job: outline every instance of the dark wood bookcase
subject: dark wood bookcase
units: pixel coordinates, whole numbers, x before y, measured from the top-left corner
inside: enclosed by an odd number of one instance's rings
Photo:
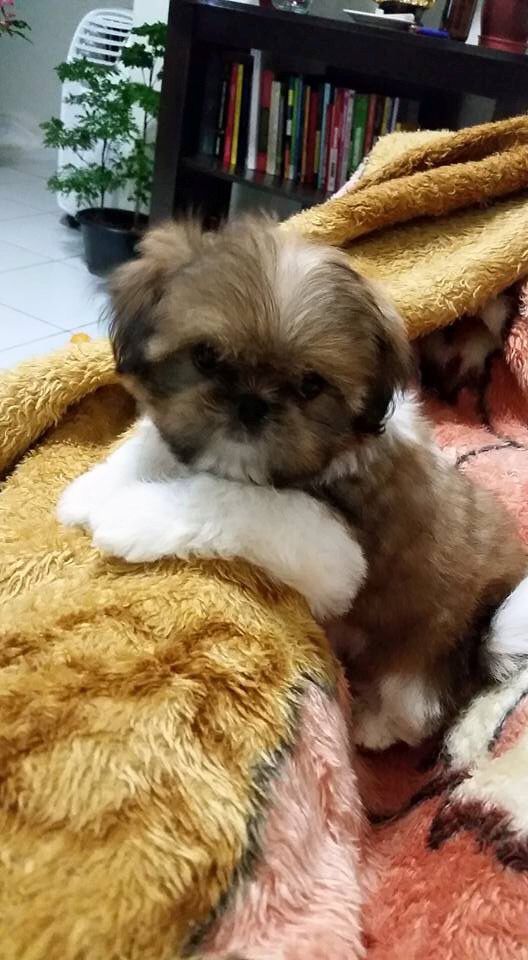
[[[290,181],[239,168],[227,170],[212,158],[197,153],[206,66],[213,47],[247,50],[258,48],[269,51],[284,61],[299,56],[322,64],[331,78],[373,92],[413,97],[421,100],[421,126],[430,128],[455,127],[463,96],[471,93],[495,100],[495,118],[514,115],[528,109],[528,57],[503,53],[439,38],[391,31],[344,21],[288,13],[222,0],[170,0],[168,39],[162,86],[151,211],[154,223],[191,207],[207,218],[220,218],[228,212],[232,183],[243,183],[296,201],[306,207],[323,199],[323,194]]]

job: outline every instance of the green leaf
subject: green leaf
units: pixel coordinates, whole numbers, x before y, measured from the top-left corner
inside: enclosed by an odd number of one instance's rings
[[[144,44],[138,43],[123,47],[121,54],[121,60],[124,65],[132,68],[151,69],[154,63],[154,58],[151,52],[145,48]]]
[[[41,125],[46,146],[72,150],[79,159],[79,166],[72,163],[65,166],[49,180],[48,186],[52,190],[76,195],[80,204],[104,204],[106,194],[124,186],[137,209],[148,204],[153,176],[154,144],[147,142],[150,121],[158,114],[160,96],[154,85],[156,79],[154,69],[156,61],[164,55],[167,25],[159,23],[136,27],[131,33],[140,40],[124,48],[118,67],[93,64],[82,57],[56,67],[59,80],[77,85],[67,94],[67,101],[74,109],[75,117],[68,125],[55,116]],[[137,68],[148,71],[148,82],[143,83],[138,80]],[[93,160],[93,151],[104,154],[104,163]]]

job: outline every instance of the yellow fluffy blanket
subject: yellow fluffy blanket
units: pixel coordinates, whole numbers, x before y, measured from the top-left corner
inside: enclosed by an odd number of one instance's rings
[[[528,272],[528,117],[520,117],[456,132],[397,133],[382,139],[373,151],[363,176],[349,191],[290,219],[285,229],[299,229],[308,236],[348,248],[357,269],[384,282],[407,321],[409,333],[413,338],[477,309],[491,297]]]
[[[134,418],[131,403],[115,382],[109,346],[104,342],[76,345],[52,357],[30,363],[0,378],[0,471],[5,478],[0,499],[0,958],[7,960],[172,960],[199,948],[210,956],[223,956],[219,916],[234,916],[228,947],[252,930],[252,958],[361,957],[358,845],[361,828],[341,709],[345,693],[321,634],[300,599],[242,564],[165,562],[135,567],[99,556],[83,532],[60,529],[54,518],[55,501],[67,482],[100,459]],[[360,265],[386,279],[414,334],[468,309],[528,271],[528,201],[520,191],[528,185],[528,120],[521,119],[461,134],[434,135],[419,142],[396,137],[378,147],[363,181],[347,195],[296,217],[286,226],[341,244],[356,238],[353,253]]]

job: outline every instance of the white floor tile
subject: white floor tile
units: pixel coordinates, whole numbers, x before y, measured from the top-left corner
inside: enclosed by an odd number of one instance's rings
[[[10,243],[0,240],[0,274],[5,271],[21,268],[41,263],[47,259],[41,255],[36,254]],[[0,302],[1,300],[1,278],[0,280]]]
[[[0,212],[4,207],[5,200],[13,201],[31,209],[25,213],[26,217],[33,211],[55,213],[60,217],[62,212],[58,205],[56,196],[47,189],[46,182],[40,179],[27,177],[21,181],[9,184],[2,183],[0,167]]]
[[[0,304],[0,351],[41,338],[49,336],[57,332],[57,328],[50,325],[40,320]]]
[[[82,255],[66,258],[61,262],[63,262],[84,272],[87,272],[86,264]]]
[[[30,174],[21,171],[11,166],[0,164],[0,186],[5,185],[19,184],[27,182],[29,180],[41,180],[41,178],[36,178]]]
[[[33,214],[40,214],[42,211],[20,202],[4,195],[0,194],[0,221],[18,219],[16,218],[27,217]]]
[[[61,262],[49,262],[20,270],[7,271],[0,275],[0,302],[65,330],[71,330],[98,321],[101,310],[107,305],[107,298],[102,288],[101,282],[91,276],[88,272]]]
[[[22,173],[45,180],[55,172],[57,168],[57,151],[53,149],[42,148],[42,150],[32,151],[18,159],[15,166],[16,170]]]
[[[26,360],[32,359],[49,353],[66,345],[69,341],[72,335],[70,332],[62,331],[44,339],[37,340],[6,350],[0,351],[0,370],[7,370]]]
[[[0,350],[0,371],[11,369],[21,362],[46,355],[68,344],[76,331],[62,331],[51,336],[19,345],[10,349]],[[104,332],[99,325],[94,323],[78,329],[95,340],[104,336]]]
[[[71,229],[60,223],[60,216],[58,212],[47,214],[41,213],[10,220],[0,220],[0,239],[22,247],[32,252],[48,258],[57,260],[72,256],[80,255],[82,245],[79,231]]]

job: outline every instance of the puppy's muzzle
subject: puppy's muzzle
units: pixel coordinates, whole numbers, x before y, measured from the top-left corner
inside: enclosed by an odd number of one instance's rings
[[[249,432],[257,432],[261,427],[269,411],[269,404],[261,397],[254,394],[242,394],[237,401],[237,415],[240,422]]]

